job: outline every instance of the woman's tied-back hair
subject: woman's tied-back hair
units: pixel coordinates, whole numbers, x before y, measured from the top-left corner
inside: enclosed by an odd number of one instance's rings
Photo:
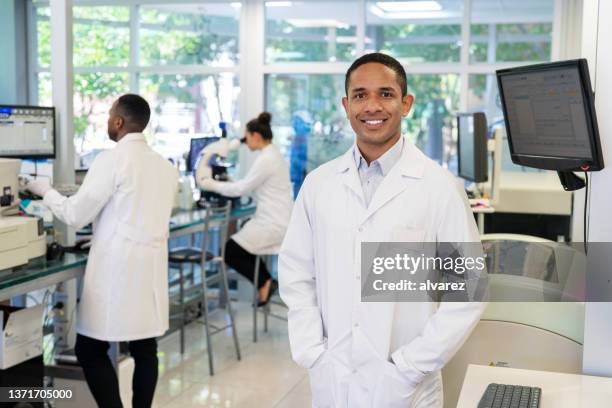
[[[261,112],[257,118],[251,120],[246,124],[246,128],[248,132],[253,133],[259,133],[264,140],[270,140],[274,137],[270,126],[271,120],[271,114],[267,112]]]

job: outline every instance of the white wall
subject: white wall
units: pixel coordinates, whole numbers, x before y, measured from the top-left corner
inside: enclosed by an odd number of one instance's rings
[[[604,160],[607,167],[602,171],[592,174],[588,238],[589,242],[612,242],[612,163],[612,103],[612,43],[612,25],[609,20],[612,15],[612,1],[600,0],[584,0],[583,39],[583,56],[589,60],[592,80],[596,97],[596,107]],[[586,308],[583,371],[587,374],[612,376],[612,303],[588,303]],[[599,288],[612,294],[611,273],[599,283]],[[607,250],[608,264],[612,266],[612,255]],[[589,255],[593,257],[595,249],[592,245]],[[602,257],[604,251],[597,251]]]

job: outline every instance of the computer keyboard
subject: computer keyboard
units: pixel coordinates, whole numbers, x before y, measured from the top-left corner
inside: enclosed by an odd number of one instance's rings
[[[539,408],[540,404],[541,388],[535,387],[491,383],[489,384],[478,405],[478,408]]]
[[[80,185],[70,184],[57,184],[59,185],[55,185],[52,187],[62,195],[67,196],[71,196],[77,193],[79,189]]]

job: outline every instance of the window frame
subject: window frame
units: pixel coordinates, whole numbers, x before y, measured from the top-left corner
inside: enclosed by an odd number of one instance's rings
[[[102,67],[74,67],[74,74],[93,72],[128,72],[130,92],[139,93],[139,74],[146,73],[200,75],[211,75],[228,72],[236,74],[241,87],[239,120],[242,125],[265,108],[265,81],[268,74],[344,74],[351,62],[285,62],[266,64],[265,59],[265,33],[266,29],[265,0],[242,0],[239,21],[239,49],[240,61],[238,65],[230,67],[212,67],[204,65],[157,65],[145,66],[139,65],[139,6],[144,5],[167,4],[169,0],[75,0],[73,6],[126,6],[130,8],[129,18],[130,40],[129,62],[127,67],[106,66]],[[413,63],[400,59],[408,75],[415,74],[440,74],[451,73],[459,75],[459,110],[464,111],[468,106],[469,75],[474,74],[493,74],[495,70],[516,66],[518,62],[470,63],[469,47],[470,43],[472,0],[463,0],[463,13],[461,23],[461,41],[460,58],[458,62],[422,63]],[[28,72],[30,84],[29,102],[36,105],[38,98],[38,74],[42,72],[50,72],[50,67],[38,67],[36,24],[36,7],[48,5],[50,0],[28,0],[28,24],[29,28],[28,49]],[[551,60],[557,60],[561,53],[561,26],[566,20],[563,11],[563,0],[554,0],[551,42]],[[367,0],[355,0],[358,17],[356,28],[356,53],[361,56],[365,49],[366,17]],[[222,2],[222,0],[181,0],[181,3],[205,4]]]

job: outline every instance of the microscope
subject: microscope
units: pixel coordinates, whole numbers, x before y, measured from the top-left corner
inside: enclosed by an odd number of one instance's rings
[[[0,270],[8,269],[20,265],[27,264],[29,260],[46,255],[46,234],[43,227],[43,222],[42,218],[19,215],[19,175],[21,167],[21,160],[15,159],[0,159]]]
[[[222,135],[219,140],[209,144],[204,147],[201,152],[196,166],[195,175],[196,185],[200,186],[202,181],[209,178],[219,181],[229,181],[228,170],[233,165],[226,160],[227,155],[232,151],[237,150],[240,146],[240,140],[236,139],[228,140],[226,136],[225,126],[221,126],[222,131]],[[227,197],[214,192],[201,190],[201,199],[198,202],[198,206],[203,207],[207,204],[214,206],[222,206],[231,200],[233,209],[240,204],[240,197]]]

